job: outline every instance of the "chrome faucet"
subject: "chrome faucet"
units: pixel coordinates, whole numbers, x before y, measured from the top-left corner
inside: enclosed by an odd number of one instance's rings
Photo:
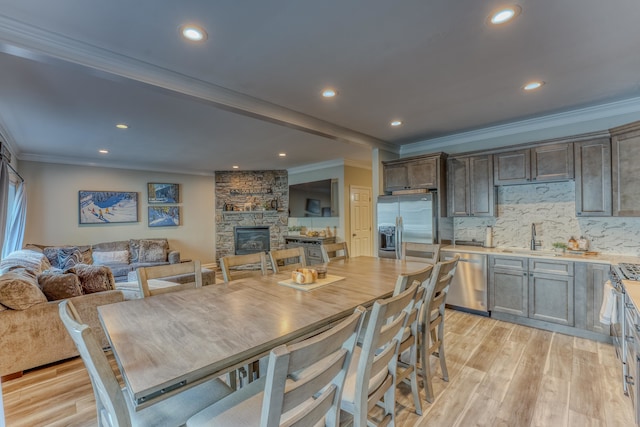
[[[541,246],[541,244],[540,240],[536,240],[536,230],[535,223],[531,223],[531,234],[530,249],[535,251],[537,247]]]

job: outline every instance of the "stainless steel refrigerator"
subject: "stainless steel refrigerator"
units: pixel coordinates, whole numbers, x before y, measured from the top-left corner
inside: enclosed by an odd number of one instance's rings
[[[436,199],[433,193],[416,194],[395,196],[379,196],[377,204],[377,222],[379,237],[378,257],[401,259],[401,250],[402,242],[411,242],[432,244],[438,242],[437,230]]]

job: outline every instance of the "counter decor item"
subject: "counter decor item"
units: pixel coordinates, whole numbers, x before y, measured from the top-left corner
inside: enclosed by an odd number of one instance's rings
[[[554,242],[552,246],[556,251],[560,251],[563,253],[565,252],[567,248],[567,244],[563,242]]]

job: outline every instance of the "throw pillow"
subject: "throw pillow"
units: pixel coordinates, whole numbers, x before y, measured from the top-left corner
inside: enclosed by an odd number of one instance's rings
[[[47,301],[46,297],[38,287],[35,275],[31,272],[24,268],[22,269],[16,269],[0,276],[0,304],[14,310],[24,310],[36,304],[42,303]]]
[[[128,249],[123,251],[117,251],[101,252],[93,251],[93,260],[94,264],[99,264],[103,265],[108,264],[129,264],[129,253]]]
[[[46,272],[38,276],[38,283],[42,291],[49,301],[54,301],[82,295],[82,288],[80,284],[80,281],[77,275],[70,273],[65,274],[52,272]]]
[[[166,262],[167,258],[168,244],[166,240],[140,240],[140,252],[138,261],[141,263],[158,262]]]
[[[45,247],[43,250],[43,254],[46,256],[49,261],[51,266],[57,268],[59,268],[58,259],[58,251],[59,247],[55,247],[51,246],[53,247]]]
[[[32,270],[35,274],[39,274],[44,271],[50,268],[51,264],[45,255],[35,251],[23,249],[23,250],[14,251],[5,257],[0,263],[0,271],[8,271],[16,267],[26,268]]]
[[[80,251],[82,255],[82,259],[81,263],[84,264],[89,264],[89,265],[93,264],[93,255],[91,246],[79,246],[78,248]]]
[[[60,269],[66,270],[78,264],[82,263],[83,257],[81,252],[78,247],[65,247],[58,249],[58,264]]]
[[[129,242],[130,261],[132,263],[138,263],[139,261],[140,241],[137,239],[130,239]]]
[[[66,271],[65,273],[75,273],[79,278],[83,293],[86,294],[111,290],[115,289],[115,283],[112,271],[108,266],[77,264],[72,268]]]

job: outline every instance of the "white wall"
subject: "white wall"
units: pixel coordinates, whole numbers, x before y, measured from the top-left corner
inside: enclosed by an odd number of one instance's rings
[[[79,166],[20,161],[19,170],[27,185],[27,220],[24,243],[34,243],[51,245],[66,244],[88,244],[133,238],[164,237],[169,239],[170,247],[180,251],[182,258],[199,259],[202,263],[215,262],[215,242],[214,177]],[[78,194],[79,190],[112,191],[138,191],[139,222],[134,223],[85,225],[78,225]],[[149,228],[147,217],[147,186],[148,182],[171,183],[180,183],[181,201],[181,225],[177,227],[165,227]]]

